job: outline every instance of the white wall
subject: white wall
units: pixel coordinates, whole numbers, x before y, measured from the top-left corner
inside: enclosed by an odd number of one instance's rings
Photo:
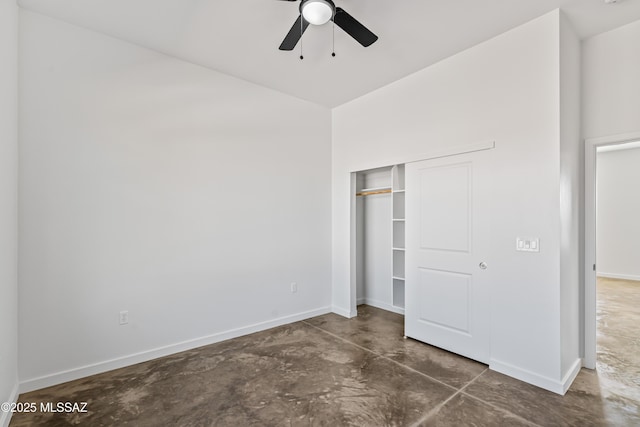
[[[330,137],[331,119],[330,110],[246,82],[23,10],[20,23],[21,74],[20,111],[21,152],[20,169],[20,375],[24,391],[328,311],[330,300]],[[119,310],[129,310],[129,325],[118,325]],[[298,293],[290,293],[290,282],[298,283]]]
[[[391,223],[392,213],[391,194],[380,194],[363,197],[363,220],[364,224],[363,237],[363,292],[358,294],[358,299],[363,298],[362,303],[385,309],[390,309],[392,305],[392,275],[391,254],[392,242]]]
[[[18,100],[18,56],[17,52],[18,40],[18,11],[15,1],[1,1],[0,6],[0,156],[0,402],[11,402],[17,397],[18,375],[17,330],[18,312],[17,289],[17,218],[18,203],[17,195],[18,139],[18,120],[17,116]],[[11,415],[0,411],[0,427],[7,424]]]
[[[640,20],[630,24],[596,36],[584,41],[582,49],[583,85],[583,133],[585,138],[603,137],[636,132],[640,132],[640,77],[640,55],[637,50],[640,45]]]
[[[577,374],[584,346],[583,339],[584,334],[581,330],[581,309],[583,309],[581,288],[583,267],[583,243],[581,239],[584,217],[583,207],[584,181],[584,148],[581,138],[581,99],[580,42],[568,20],[561,13],[560,38],[560,162],[560,242],[561,270],[560,281],[561,317],[560,322],[561,334],[560,338],[562,357],[562,365],[561,372],[566,375]]]
[[[626,150],[603,152],[597,154],[597,234],[597,261],[598,275],[635,280],[640,280],[640,194],[637,189],[640,182],[640,148]]]
[[[333,110],[333,298],[334,312],[353,315],[354,302],[350,297],[349,231],[350,185],[349,172],[429,157],[430,153],[456,146],[463,147],[486,141],[495,141],[497,148],[493,151],[491,170],[495,171],[493,192],[497,200],[492,230],[494,251],[486,257],[496,279],[493,290],[491,364],[493,368],[560,393],[566,373],[562,362],[561,335],[561,213],[560,209],[561,149],[560,36],[561,14],[556,11]],[[540,238],[542,251],[536,254],[515,252],[515,236],[536,236]],[[562,177],[573,176],[574,172],[564,170]],[[575,129],[567,130],[567,135],[575,136]],[[569,231],[572,246],[576,237]],[[575,208],[568,215],[575,216]]]

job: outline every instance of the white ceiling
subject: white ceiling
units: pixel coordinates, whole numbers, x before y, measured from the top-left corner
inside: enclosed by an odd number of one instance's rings
[[[585,38],[640,19],[640,0],[619,0],[616,4],[608,5],[602,0],[336,0],[336,5],[343,8],[379,36],[379,40],[368,48],[363,48],[337,27],[335,33],[336,58],[331,58],[332,26],[310,27],[303,37],[304,60],[300,61],[298,47],[292,52],[278,51],[279,45],[298,15],[298,3],[272,0],[18,0],[21,7],[38,12],[271,88],[330,107],[339,105],[392,82],[557,8],[564,10],[580,36]]]

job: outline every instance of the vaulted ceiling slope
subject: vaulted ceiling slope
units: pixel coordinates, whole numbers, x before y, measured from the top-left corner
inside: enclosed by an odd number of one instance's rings
[[[336,5],[343,8],[379,36],[379,41],[365,49],[339,28],[335,29],[335,58],[331,56],[333,28],[331,24],[308,28],[302,40],[304,60],[299,59],[300,45],[292,52],[279,51],[278,47],[298,15],[298,3],[272,0],[18,0],[21,7],[124,40],[304,99],[329,107],[334,107],[363,95],[557,8],[561,8],[571,21],[580,37],[585,38],[640,19],[640,0],[619,0],[614,4],[605,4],[604,0],[351,0],[335,0]]]

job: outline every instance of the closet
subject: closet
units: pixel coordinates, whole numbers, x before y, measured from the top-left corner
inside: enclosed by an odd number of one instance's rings
[[[356,172],[355,196],[356,200],[356,286],[357,303],[369,305],[404,315],[405,294],[405,166],[402,164]]]
[[[491,171],[494,143],[490,142],[420,160],[352,173],[352,237],[356,243],[351,254],[355,271],[350,285],[355,285],[356,304],[366,304],[404,315],[404,335],[484,363],[490,361],[491,303],[489,290],[496,277],[489,267],[491,260],[499,259],[491,235],[495,201]]]

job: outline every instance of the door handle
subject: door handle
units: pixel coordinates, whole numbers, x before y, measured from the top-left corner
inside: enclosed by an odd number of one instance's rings
[[[479,268],[484,270],[487,269],[488,266],[486,262],[480,262],[479,267]]]

